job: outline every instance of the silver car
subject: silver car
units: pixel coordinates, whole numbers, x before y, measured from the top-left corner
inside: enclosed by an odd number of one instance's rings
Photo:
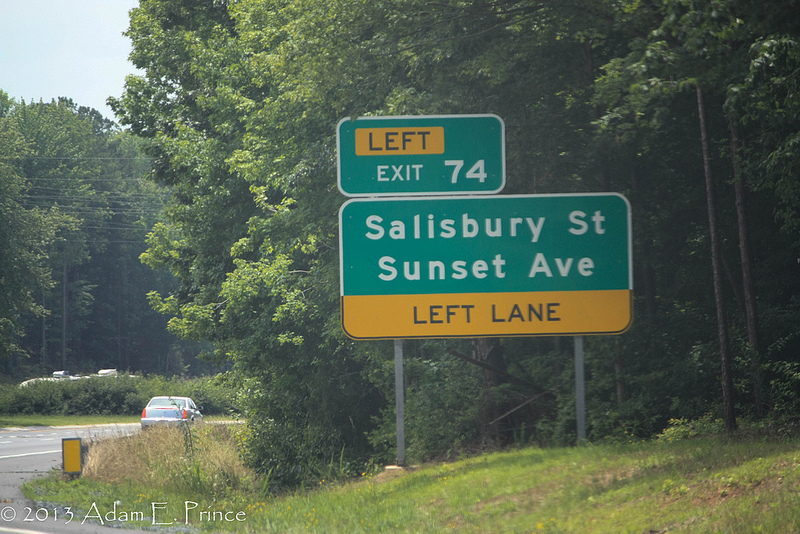
[[[155,425],[178,425],[201,421],[203,417],[201,412],[192,399],[188,397],[157,396],[152,398],[142,412],[141,425],[142,429]]]

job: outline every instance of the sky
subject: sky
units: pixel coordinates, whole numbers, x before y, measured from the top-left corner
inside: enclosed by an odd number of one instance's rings
[[[110,96],[119,97],[123,93],[125,77],[137,71],[128,59],[131,49],[130,40],[121,34],[128,28],[128,11],[138,5],[138,0],[0,0],[0,88],[17,100],[49,102],[62,96],[70,98],[78,105],[95,108],[107,118],[115,119],[105,100]]]

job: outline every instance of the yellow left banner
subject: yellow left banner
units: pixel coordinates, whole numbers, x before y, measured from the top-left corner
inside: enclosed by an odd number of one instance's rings
[[[632,290],[596,290],[581,291],[398,295],[358,295],[341,297],[342,326],[347,335],[355,339],[382,339],[565,335],[618,334],[628,329],[632,319]]]

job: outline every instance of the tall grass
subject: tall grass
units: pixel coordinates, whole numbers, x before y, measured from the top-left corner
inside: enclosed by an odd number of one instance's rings
[[[215,501],[229,497],[238,492],[257,492],[257,477],[242,461],[236,431],[233,426],[220,424],[200,424],[195,426],[173,427],[153,427],[144,432],[111,440],[101,440],[91,446],[84,467],[83,476],[88,479],[108,483],[123,483],[161,489],[169,493],[195,498],[211,499]]]

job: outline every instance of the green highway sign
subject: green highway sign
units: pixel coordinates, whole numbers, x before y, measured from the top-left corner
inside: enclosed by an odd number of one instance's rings
[[[630,205],[622,195],[601,193],[570,195],[502,195],[496,196],[351,199],[340,209],[340,288],[343,328],[350,337],[362,339],[473,337],[529,335],[569,335],[621,333],[629,327],[632,314],[632,277]]]
[[[472,115],[406,116],[345,118],[337,125],[337,172],[339,189],[344,195],[353,197],[370,196],[488,194],[500,192],[505,185],[505,127],[501,118],[491,114]]]

